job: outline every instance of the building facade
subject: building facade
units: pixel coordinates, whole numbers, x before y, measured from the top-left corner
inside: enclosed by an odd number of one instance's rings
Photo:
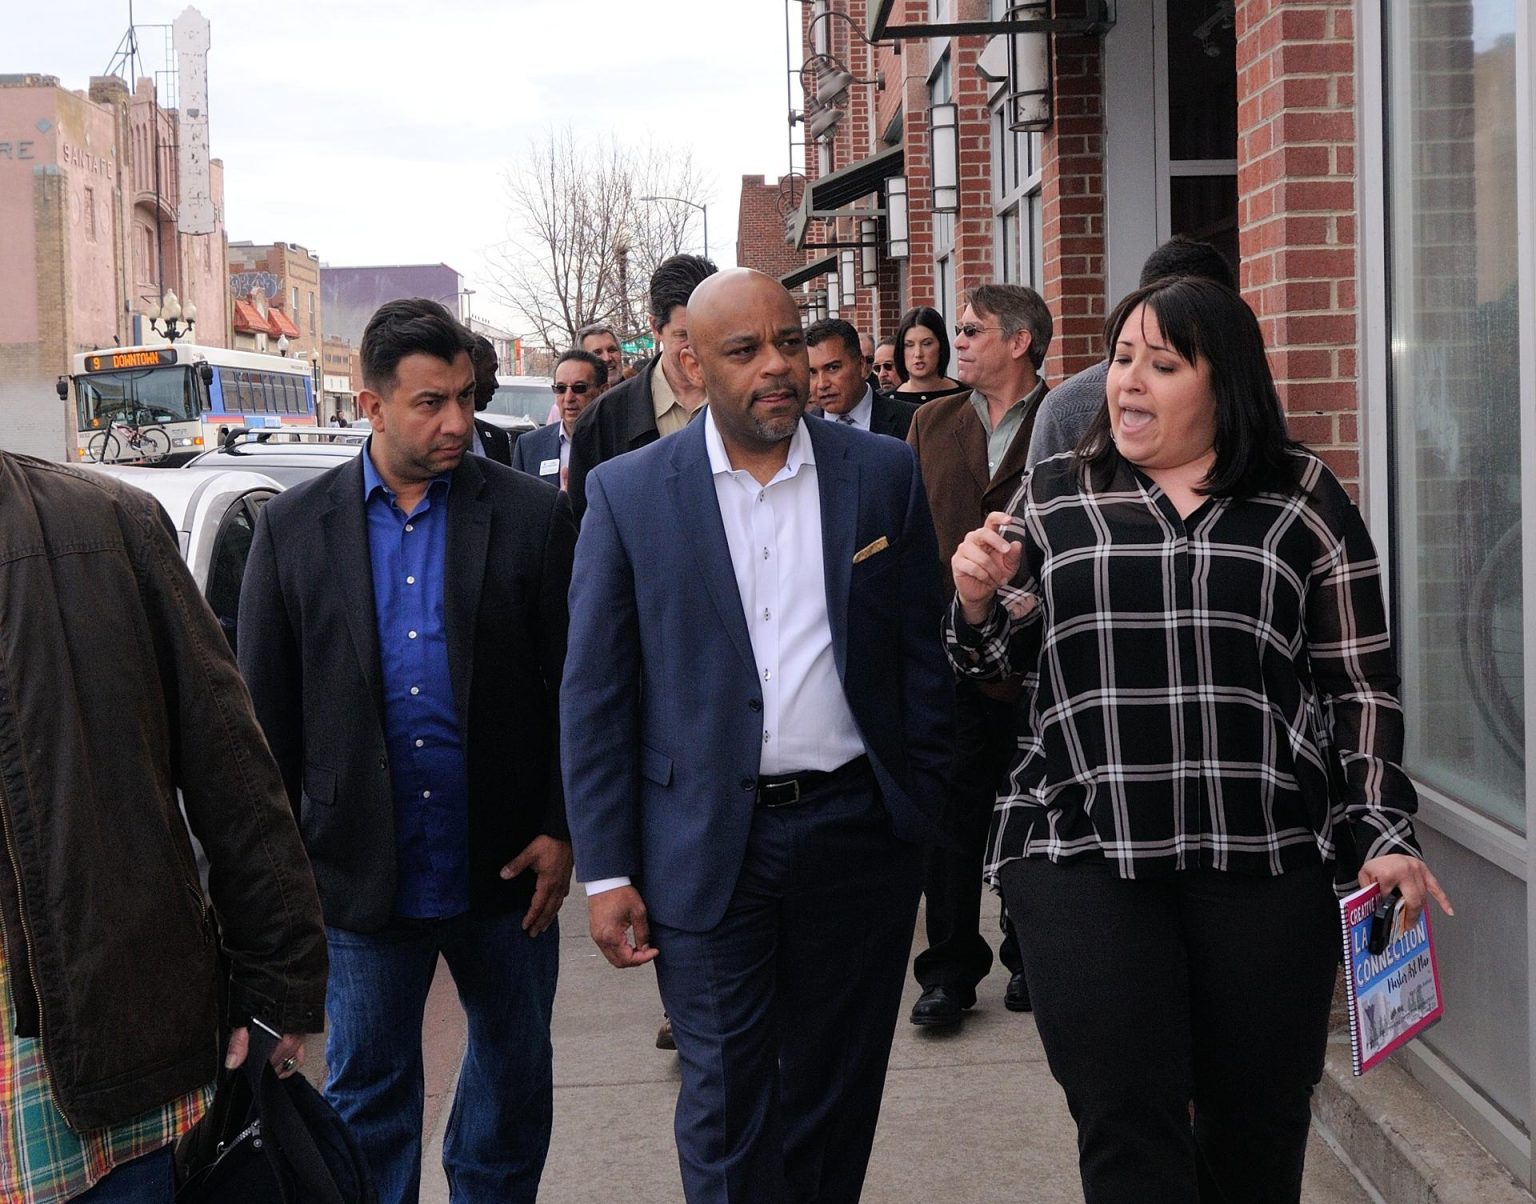
[[[1524,1184],[1531,1184],[1536,1058],[1536,855],[1536,759],[1527,755],[1527,717],[1536,703],[1536,607],[1523,606],[1536,570],[1536,116],[1532,80],[1534,0],[1043,0],[810,0],[788,4],[792,105],[785,234],[799,260],[781,273],[810,317],[838,311],[872,334],[890,333],[907,306],[930,303],[954,321],[966,288],[998,278],[1040,290],[1057,321],[1045,375],[1053,383],[1100,358],[1105,314],[1135,284],[1145,256],[1174,233],[1214,242],[1232,261],[1263,330],[1293,435],[1320,451],[1360,501],[1387,567],[1408,729],[1407,766],[1421,792],[1420,832],[1431,862],[1459,909],[1437,928],[1448,1015],[1398,1060]]]
[[[464,288],[461,274],[445,264],[342,267],[321,266],[322,305],[328,317],[329,329],[354,345],[360,345],[367,321],[378,307],[388,301],[418,297],[438,301],[463,321],[468,315],[467,304],[470,292]]]
[[[231,323],[237,342],[251,341],[254,349],[267,350],[270,346],[254,346],[258,336],[268,336],[273,344],[281,337],[287,339],[286,354],[308,360],[319,355],[325,339],[321,300],[320,261],[317,254],[296,243],[257,244],[243,241],[228,244],[229,294],[233,302],[247,302],[245,307],[237,306]],[[264,322],[252,323],[254,293],[259,289],[267,312]]]
[[[197,306],[193,338],[219,347],[228,343],[222,162],[211,160],[209,183],[214,201],[214,229],[197,235],[183,232],[177,219],[182,186],[176,156],[177,114],[158,105],[152,80],[140,80],[133,91],[117,76],[93,78],[88,92],[70,91],[47,75],[0,75],[0,280],[0,417],[0,442],[10,448],[62,459],[73,441],[73,416],[52,390],[54,379],[68,371],[70,355],[104,346],[160,341],[146,316],[169,293]]]

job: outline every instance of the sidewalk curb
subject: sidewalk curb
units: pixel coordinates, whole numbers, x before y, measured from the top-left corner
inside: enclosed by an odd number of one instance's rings
[[[1532,1204],[1534,1198],[1400,1066],[1390,1061],[1358,1079],[1352,1074],[1347,1037],[1330,1041],[1324,1074],[1313,1095],[1314,1123],[1345,1153],[1357,1172],[1387,1204]]]

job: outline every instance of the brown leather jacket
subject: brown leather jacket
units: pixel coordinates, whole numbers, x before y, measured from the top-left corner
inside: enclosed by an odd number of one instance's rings
[[[278,773],[257,725],[227,642],[178,554],[175,532],[154,499],[104,476],[0,452],[0,813],[5,851],[0,858],[0,911],[13,998],[19,1034],[40,1035],[56,1101],[72,1128],[91,1128],[122,1121],[213,1080],[218,1062],[220,961],[186,826],[189,822],[209,857],[211,891],[228,963],[231,1016],[255,1016],[282,1032],[318,1031],[322,1027],[327,958],[315,886]]]

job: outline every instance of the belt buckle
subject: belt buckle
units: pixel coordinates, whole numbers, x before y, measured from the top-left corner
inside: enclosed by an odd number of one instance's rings
[[[800,800],[800,783],[797,778],[784,782],[772,783],[766,788],[770,799],[763,804],[769,809],[797,804]],[[781,800],[775,798],[778,792],[789,789],[789,797]]]

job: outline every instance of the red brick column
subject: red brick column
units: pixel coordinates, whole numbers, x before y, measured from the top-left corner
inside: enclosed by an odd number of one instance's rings
[[[952,97],[957,106],[958,164],[961,208],[955,216],[955,242],[954,257],[957,303],[967,289],[992,282],[995,244],[991,138],[992,115],[988,102],[989,83],[975,67],[987,40],[977,37],[954,39],[951,50]],[[958,322],[963,306],[953,316]]]
[[[1358,490],[1357,244],[1355,193],[1357,131],[1354,113],[1354,0],[1239,0],[1236,17],[1239,112],[1239,214],[1242,288],[1260,321],[1292,435],[1316,449],[1352,491]]]
[[[1054,122],[1042,141],[1043,296],[1055,320],[1055,333],[1045,367],[1046,378],[1054,383],[1101,360],[1105,314],[1106,266],[1104,211],[1104,123],[1102,99],[1102,41],[1095,37],[1057,37],[1054,41]],[[1058,0],[1057,17],[1077,15],[1085,8],[1079,0]]]

